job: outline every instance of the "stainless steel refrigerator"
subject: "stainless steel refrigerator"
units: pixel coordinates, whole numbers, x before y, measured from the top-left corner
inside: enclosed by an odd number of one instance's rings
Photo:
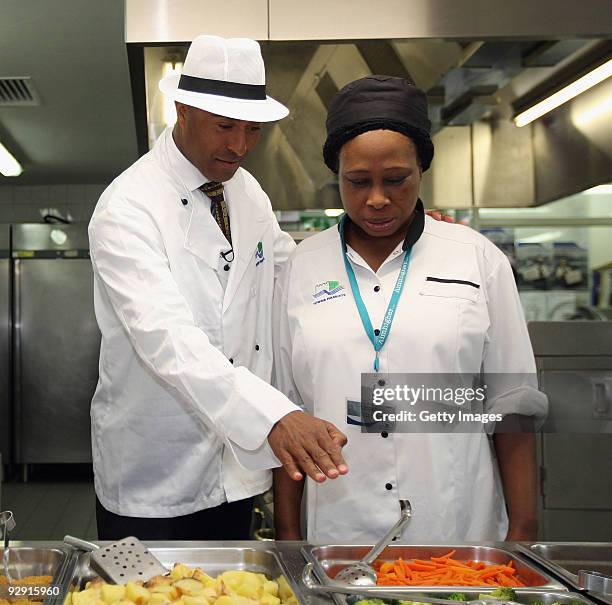
[[[10,228],[8,224],[0,225],[0,457],[4,464],[12,462],[11,438],[10,371],[10,303]]]
[[[93,307],[93,276],[89,255],[86,225],[45,225],[24,224],[13,226],[12,241],[13,283],[13,342],[15,463],[25,465],[35,463],[86,463],[91,461],[90,420],[90,403],[97,381],[100,338]]]

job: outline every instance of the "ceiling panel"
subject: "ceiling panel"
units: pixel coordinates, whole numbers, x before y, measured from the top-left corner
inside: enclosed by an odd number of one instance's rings
[[[151,43],[160,42],[173,42],[190,41],[202,33],[214,34],[226,37],[248,37],[259,40],[268,39],[268,11],[267,0],[225,0],[221,2],[210,0],[126,0],[126,41]]]
[[[9,179],[0,176],[0,184],[100,183],[109,181],[137,158],[134,114],[124,33],[123,2],[100,2],[96,0],[3,0],[0,4],[0,77],[31,77],[40,98],[38,106],[0,106],[0,138],[23,165],[24,171],[20,177]]]
[[[385,0],[377,2],[356,2],[352,0],[309,0],[269,0],[270,39],[272,40],[418,38],[470,38],[513,37],[517,35],[528,37],[608,36],[612,19],[612,3],[608,0],[584,0],[580,3],[551,0],[516,0],[512,3],[505,0],[415,0]]]

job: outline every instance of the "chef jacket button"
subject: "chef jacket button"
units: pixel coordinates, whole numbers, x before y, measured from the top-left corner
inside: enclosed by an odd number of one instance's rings
[[[232,365],[234,362],[233,358],[229,358],[229,361]]]
[[[258,344],[255,345],[255,350],[258,351],[260,350],[260,348]]]
[[[377,285],[374,287],[374,291],[377,292],[381,291],[380,290],[380,286],[378,285]]]
[[[230,268],[229,264],[227,264],[223,267],[224,271],[229,271],[230,269]]]
[[[381,437],[383,438],[387,438],[388,436],[388,432],[386,431],[382,431],[381,433]]]
[[[182,197],[181,202],[183,202],[183,206],[185,206],[189,203],[184,197],[183,199]]]
[[[380,329],[375,329],[374,332],[374,333],[377,337],[380,333]]]
[[[381,379],[378,381],[378,385],[382,387],[383,385],[384,387],[386,383],[385,382],[383,379]]]
[[[386,490],[392,490],[393,488],[393,487],[391,483],[387,483],[385,486]]]

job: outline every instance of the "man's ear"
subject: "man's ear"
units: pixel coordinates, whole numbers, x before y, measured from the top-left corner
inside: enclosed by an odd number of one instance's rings
[[[177,121],[180,122],[181,126],[183,126],[185,121],[186,115],[189,109],[188,106],[184,105],[184,104],[177,101],[175,101],[175,105],[177,117]]]

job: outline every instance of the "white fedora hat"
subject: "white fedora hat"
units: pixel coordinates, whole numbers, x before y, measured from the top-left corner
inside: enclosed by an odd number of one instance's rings
[[[202,35],[194,39],[188,51],[181,74],[168,75],[160,81],[159,87],[162,92],[174,100],[216,114],[232,118],[256,122],[266,122],[279,120],[287,116],[289,111],[285,106],[266,95],[265,70],[259,44],[254,40],[243,38],[235,38],[227,39],[210,35]]]

